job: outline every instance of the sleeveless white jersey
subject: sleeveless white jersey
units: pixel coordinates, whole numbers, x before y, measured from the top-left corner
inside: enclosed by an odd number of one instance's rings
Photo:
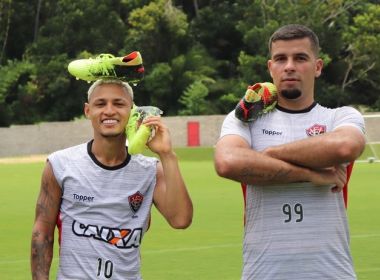
[[[245,216],[246,220],[243,249],[243,268],[242,279],[273,280],[303,280],[307,279],[320,280],[334,279],[339,280],[356,279],[349,248],[349,232],[344,199],[342,193],[331,193],[332,186],[314,186],[310,183],[295,183],[269,186],[251,185],[245,187]],[[250,124],[246,124],[235,118],[234,111],[227,116],[222,126],[221,137],[231,134],[239,135],[245,139],[254,150],[261,151],[268,147],[287,143],[332,131],[341,126],[355,126],[364,133],[364,120],[358,111],[349,107],[343,107],[335,109],[329,109],[314,103],[311,107],[303,111],[293,112],[278,107],[272,112],[267,114]]]
[[[157,159],[140,155],[128,156],[123,164],[111,168],[101,164],[91,152],[92,140],[90,142],[53,153],[47,158],[52,166],[54,174],[63,192],[61,205],[57,225],[59,230],[60,252],[60,261],[57,279],[111,279],[136,280],[141,279],[140,270],[140,246],[143,236],[149,225],[151,208],[156,180],[156,169]]]

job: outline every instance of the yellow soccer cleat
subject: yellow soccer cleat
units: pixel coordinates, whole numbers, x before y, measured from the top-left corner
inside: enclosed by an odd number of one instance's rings
[[[151,136],[152,128],[143,124],[142,123],[145,118],[151,116],[160,116],[163,112],[159,108],[152,106],[145,106],[139,107],[134,105],[131,112],[126,128],[126,132],[128,141],[128,153],[132,155],[137,154],[141,154],[144,150],[146,148],[146,144]]]
[[[117,79],[134,84],[140,82],[144,75],[144,69],[141,54],[137,51],[135,51],[123,57],[116,57],[110,54],[102,54],[95,58],[73,60],[68,66],[69,73],[79,79],[87,81],[94,81],[100,79]]]
[[[260,116],[274,109],[274,108],[277,103],[277,89],[275,85],[266,81],[265,83],[257,83],[252,86],[249,86],[243,98],[240,100],[235,109],[235,116],[240,120],[244,122],[250,122],[256,120]]]

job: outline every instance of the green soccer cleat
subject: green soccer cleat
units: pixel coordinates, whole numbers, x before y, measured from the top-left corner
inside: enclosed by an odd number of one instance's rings
[[[277,103],[277,89],[275,85],[266,81],[265,83],[257,83],[252,86],[249,86],[243,98],[240,100],[235,109],[235,116],[240,120],[244,122],[251,122],[255,120],[262,115],[269,112],[274,109]]]
[[[152,106],[145,106],[139,107],[134,105],[131,111],[127,126],[126,127],[126,131],[128,142],[128,153],[132,155],[137,154],[141,154],[144,150],[152,132],[152,128],[143,124],[141,124],[143,120],[147,117],[152,116],[160,116],[163,112],[159,108]]]
[[[117,79],[134,84],[134,85],[141,81],[144,75],[144,69],[141,54],[137,51],[135,51],[123,57],[116,57],[110,54],[101,54],[94,59],[92,58],[75,60],[68,64],[68,69],[69,73],[76,77],[76,78],[90,82],[100,79]]]

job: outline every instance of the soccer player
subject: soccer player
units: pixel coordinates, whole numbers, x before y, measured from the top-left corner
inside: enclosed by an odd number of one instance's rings
[[[269,41],[270,60],[267,65],[274,84],[278,90],[278,103],[274,110],[249,123],[240,122],[232,111],[226,118],[222,126],[220,138],[216,144],[215,157],[215,168],[219,175],[242,183],[245,201],[245,222],[243,250],[243,264],[242,279],[274,280],[279,279],[303,280],[308,279],[319,280],[332,279],[347,280],[356,279],[349,248],[349,232],[345,207],[346,193],[346,186],[351,170],[351,164],[361,153],[365,147],[364,128],[364,120],[359,112],[349,107],[330,109],[322,106],[314,101],[314,80],[321,75],[323,61],[318,57],[319,45],[318,39],[314,32],[305,26],[292,24],[281,27],[272,35]]]
[[[91,120],[93,128],[93,141],[59,151],[49,155],[42,177],[41,190],[37,201],[35,222],[33,228],[31,250],[31,268],[33,279],[49,279],[49,273],[53,252],[54,230],[56,224],[59,231],[60,259],[57,279],[141,279],[140,270],[140,245],[144,234],[149,227],[151,206],[155,206],[173,228],[180,229],[186,228],[191,224],[193,211],[191,200],[181,175],[176,156],[172,148],[169,130],[162,122],[159,116],[152,116],[143,121],[145,125],[154,127],[155,133],[148,145],[149,149],[158,154],[159,160],[141,155],[130,155],[126,146],[125,127],[128,121],[133,103],[133,91],[127,83],[116,80],[99,80],[90,87],[88,93],[88,103],[85,103],[84,111],[87,118]]]

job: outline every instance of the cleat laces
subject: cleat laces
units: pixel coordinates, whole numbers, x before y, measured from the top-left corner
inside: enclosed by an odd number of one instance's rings
[[[112,76],[112,75],[116,76],[112,63],[111,64],[110,59],[112,59],[116,57],[111,54],[101,54],[94,59],[96,60],[100,60],[100,63],[96,63],[92,64],[89,70],[89,72],[93,74],[97,74],[101,73],[102,76]],[[92,60],[92,58],[89,59]]]

